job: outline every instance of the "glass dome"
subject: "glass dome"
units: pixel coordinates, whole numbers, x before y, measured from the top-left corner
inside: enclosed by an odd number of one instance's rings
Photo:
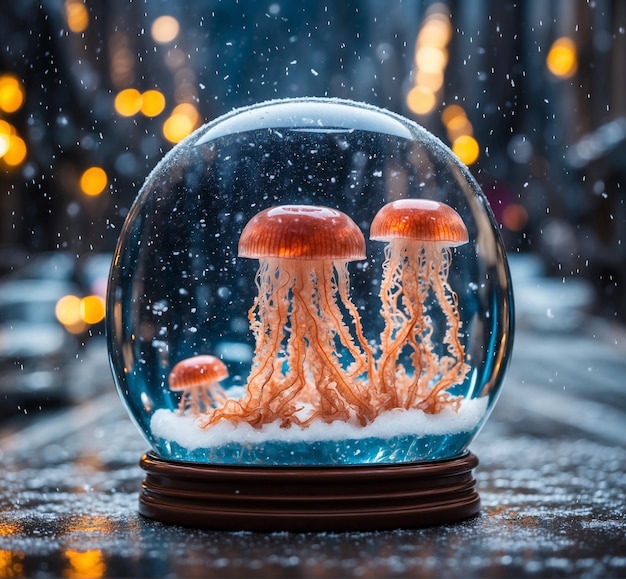
[[[111,364],[117,388],[129,412],[157,456],[169,460],[220,465],[317,466],[424,462],[461,456],[490,413],[502,383],[512,343],[512,291],[505,252],[487,200],[465,166],[441,142],[417,124],[388,111],[348,101],[329,99],[286,99],[237,110],[203,126],[171,150],[148,177],[126,219],[113,260],[109,283],[107,329]]]

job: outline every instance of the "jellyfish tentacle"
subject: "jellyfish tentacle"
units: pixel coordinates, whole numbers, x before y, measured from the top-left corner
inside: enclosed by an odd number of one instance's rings
[[[287,344],[287,353],[288,367],[284,382],[280,391],[275,398],[276,406],[275,413],[282,418],[285,426],[291,421],[300,422],[295,415],[302,406],[293,406],[292,403],[299,395],[307,390],[307,372],[306,345],[304,341],[304,328],[306,322],[302,313],[302,293],[306,286],[305,280],[308,274],[304,268],[298,268],[292,277],[290,315],[291,329]]]
[[[310,341],[308,353],[312,360],[317,359],[321,365],[329,374],[339,395],[356,410],[358,419],[363,423],[370,414],[370,410],[366,392],[356,392],[358,386],[347,375],[335,355],[334,336],[336,332],[336,328],[326,315],[325,311],[315,312],[311,308],[319,308],[318,304],[302,301],[302,306],[305,313],[307,322],[307,335]],[[329,387],[329,382],[325,380],[314,385],[322,397],[326,394],[325,390]],[[314,288],[319,294],[319,285],[316,280]],[[314,277],[317,281],[320,277],[319,268]],[[322,279],[326,275],[322,270]]]
[[[426,394],[430,384],[439,372],[439,362],[431,339],[433,328],[431,318],[426,312],[425,306],[429,290],[430,290],[433,264],[432,259],[437,259],[437,254],[431,256],[427,246],[421,242],[413,242],[408,244],[414,251],[410,261],[413,265],[409,266],[414,272],[410,275],[405,275],[405,280],[409,279],[409,288],[407,292],[410,303],[414,304],[412,315],[415,320],[414,332],[408,337],[408,345],[413,351],[410,357],[414,370],[414,374],[407,387],[405,394],[404,407],[408,409],[416,406]]]
[[[380,291],[381,307],[380,313],[384,321],[384,325],[380,338],[381,355],[378,361],[377,370],[379,383],[378,388],[379,403],[385,408],[393,398],[393,393],[395,389],[395,363],[392,356],[394,330],[397,326],[402,326],[405,318],[398,308],[398,302],[403,288],[398,282],[401,270],[401,259],[391,254],[389,244],[385,248],[385,260],[383,264],[383,273]]]
[[[244,400],[226,399],[221,406],[214,410],[201,426],[206,427],[223,419],[238,422],[244,421],[253,425],[273,420],[267,402],[280,391],[277,367],[281,362],[273,354],[283,339],[282,331],[288,316],[289,301],[288,296],[292,279],[286,272],[282,272],[275,259],[262,260],[255,279],[258,290],[254,303],[248,312],[250,326],[256,341],[255,354]]]
[[[393,251],[386,247],[386,267],[383,274],[389,276],[388,283],[382,283],[381,296],[386,322],[383,332],[379,369],[385,400],[383,404],[386,409],[395,408],[406,405],[409,378],[400,370],[399,357],[404,347],[408,346],[419,352],[420,347],[414,338],[415,333],[419,330],[423,300],[420,300],[418,282],[420,277],[419,268],[415,268],[417,248],[410,243],[397,248]],[[415,375],[419,376],[421,369],[418,356],[413,358]]]
[[[469,366],[464,362],[465,352],[459,338],[461,323],[458,310],[458,297],[447,281],[448,271],[451,258],[451,251],[446,248],[438,253],[437,269],[436,273],[432,278],[432,287],[438,302],[446,318],[447,327],[444,339],[449,356],[449,362],[441,361],[442,366],[440,372],[441,378],[437,384],[429,391],[427,397],[418,405],[426,411],[436,412],[438,407],[437,400],[440,394],[452,386],[459,384],[464,380],[469,370]],[[448,368],[442,365],[447,364]]]
[[[260,267],[257,277],[259,289],[255,311],[251,310],[250,314],[257,315],[260,320],[265,320],[265,325],[260,325],[263,331],[255,334],[256,342],[255,355],[251,372],[248,382],[247,393],[243,407],[253,411],[264,406],[267,398],[275,396],[277,366],[280,362],[274,355],[283,339],[283,330],[289,315],[289,302],[288,295],[291,290],[293,280],[287,272],[282,272],[276,259],[262,260],[267,267]]]
[[[358,365],[350,372],[350,377],[355,377],[359,375],[365,367],[367,370],[367,375],[370,383],[376,383],[377,380],[373,354],[371,346],[365,337],[359,313],[353,301],[350,299],[349,292],[350,285],[349,274],[346,264],[338,261],[334,264],[339,276],[337,282],[338,292],[343,304],[345,304],[350,315],[355,328],[355,332],[360,348],[356,348]]]

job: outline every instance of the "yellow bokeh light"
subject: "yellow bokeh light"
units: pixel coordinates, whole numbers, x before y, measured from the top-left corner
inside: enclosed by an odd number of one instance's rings
[[[27,149],[25,141],[20,137],[16,135],[8,136],[8,145],[2,156],[3,161],[8,165],[14,167],[20,165],[25,160],[27,153]],[[4,147],[3,142],[7,140],[6,134],[4,137],[0,136],[0,152]]]
[[[577,51],[574,43],[569,37],[561,37],[553,43],[547,55],[546,62],[548,69],[552,74],[560,78],[568,78],[574,75],[577,69]]]
[[[21,81],[15,76],[11,74],[2,74],[0,77],[0,109],[6,113],[15,113],[23,104],[25,95],[24,88]]]
[[[436,104],[436,97],[432,90],[425,86],[417,85],[408,92],[406,99],[407,106],[412,113],[422,115],[430,113],[434,108]]]
[[[430,73],[442,72],[446,67],[448,60],[448,54],[446,49],[433,46],[427,46],[425,45],[418,48],[415,55],[415,62],[418,70]]]
[[[455,139],[452,145],[452,150],[462,162],[469,166],[477,161],[480,153],[478,142],[471,135],[463,135]]]
[[[11,140],[11,136],[7,134],[3,133],[0,132],[0,158],[4,156],[9,149]]]
[[[16,131],[15,127],[8,122],[4,120],[0,119],[0,135],[4,135],[8,136],[15,135]]]
[[[154,41],[160,44],[168,43],[175,39],[179,32],[179,23],[177,19],[169,15],[164,15],[159,17],[152,23],[151,30],[151,34]]]
[[[63,325],[67,327],[70,326],[74,326],[81,323],[80,304],[81,301],[79,297],[72,295],[68,295],[59,299],[55,308],[55,314],[58,321]]]
[[[181,114],[189,118],[192,123],[195,127],[199,125],[200,121],[200,115],[197,109],[193,104],[189,103],[182,103],[174,107],[173,114]]]
[[[458,115],[449,120],[446,126],[448,138],[452,142],[462,135],[473,135],[473,126],[467,117],[463,115]]]
[[[83,193],[88,196],[96,196],[102,193],[105,189],[108,182],[108,178],[106,172],[100,167],[94,166],[85,170],[81,176],[80,181],[80,188]]]
[[[459,116],[466,117],[466,114],[464,110],[460,105],[456,104],[451,104],[446,106],[442,112],[441,117],[443,124],[447,127],[453,119]]]
[[[81,33],[85,31],[89,24],[89,15],[86,5],[80,0],[67,0],[65,4],[65,14],[68,27],[72,33]]]
[[[144,92],[142,96],[141,113],[149,117],[155,117],[162,113],[166,105],[166,101],[164,96],[159,90],[149,90]]]
[[[421,70],[417,71],[416,84],[421,85],[427,87],[434,92],[436,92],[442,87],[444,80],[444,76],[443,71],[432,72],[428,72]]]
[[[193,123],[189,117],[181,113],[173,114],[167,118],[163,125],[163,136],[169,141],[173,143],[178,143],[192,132],[194,127]]]
[[[123,116],[132,116],[138,113],[141,109],[143,102],[142,94],[136,89],[132,88],[121,90],[115,97],[114,106],[117,113]]]
[[[441,13],[437,13],[427,18],[422,27],[419,33],[417,42],[420,46],[425,45],[443,48],[448,44],[452,36],[452,26],[449,18]]]
[[[190,103],[181,103],[175,107],[172,113],[164,123],[163,128],[163,134],[167,140],[173,143],[178,143],[192,132],[200,124],[201,118],[195,106]]]
[[[105,316],[105,303],[103,298],[96,295],[91,295],[83,298],[80,302],[80,312],[81,320],[87,324],[96,324],[102,321]]]

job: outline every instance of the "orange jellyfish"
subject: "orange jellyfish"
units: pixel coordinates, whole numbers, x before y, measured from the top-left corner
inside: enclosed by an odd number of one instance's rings
[[[256,281],[258,294],[249,312],[250,326],[255,338],[255,351],[245,396],[240,400],[234,400],[214,412],[209,425],[222,418],[236,422],[244,421],[256,426],[279,420],[283,428],[295,424],[305,426],[317,417],[326,421],[355,419],[363,425],[369,418],[370,408],[365,378],[372,362],[368,344],[364,337],[358,312],[349,295],[348,261],[365,259],[365,241],[359,227],[344,213],[327,207],[303,205],[286,205],[267,209],[254,216],[244,228],[239,241],[239,256],[260,260]]]
[[[200,355],[182,360],[174,366],[169,375],[169,390],[182,392],[181,400],[179,406],[179,411],[182,415],[187,409],[191,415],[196,416],[209,409],[215,404],[223,403],[228,398],[219,382],[228,376],[228,370],[221,360],[211,355]]]
[[[462,383],[469,369],[465,361],[464,348],[459,339],[460,321],[457,296],[448,283],[451,248],[468,242],[468,232],[459,214],[446,204],[424,199],[404,199],[389,203],[380,209],[371,224],[370,239],[386,242],[380,297],[382,304],[381,311],[385,324],[381,337],[381,352],[377,367],[382,408],[418,408],[430,413],[440,412],[445,406],[457,403],[444,391],[454,385]],[[430,295],[434,296],[435,308],[439,308],[445,317],[446,329],[443,341],[446,347],[446,355],[437,356],[432,340],[433,324],[428,301]],[[404,348],[409,349],[413,372],[412,377],[399,361]]]

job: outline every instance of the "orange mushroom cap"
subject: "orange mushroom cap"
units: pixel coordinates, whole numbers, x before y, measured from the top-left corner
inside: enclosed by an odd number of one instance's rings
[[[431,200],[421,199],[402,199],[387,204],[380,209],[372,221],[370,231],[370,239],[380,241],[389,241],[393,239],[404,239],[436,243],[444,247],[452,247],[462,245],[468,241],[468,234],[467,229],[459,214],[451,207],[443,203]]]
[[[224,363],[219,359],[211,355],[200,355],[182,360],[175,365],[169,375],[169,382],[170,390],[175,391],[182,391],[193,388],[205,386],[228,377],[228,371]]]
[[[238,251],[239,256],[251,258],[265,258],[269,257],[306,260],[329,260],[342,259],[348,261],[365,259],[365,242],[362,232],[350,217],[340,211],[328,207],[305,205],[285,205],[265,209],[254,216],[244,228],[240,237]]]

